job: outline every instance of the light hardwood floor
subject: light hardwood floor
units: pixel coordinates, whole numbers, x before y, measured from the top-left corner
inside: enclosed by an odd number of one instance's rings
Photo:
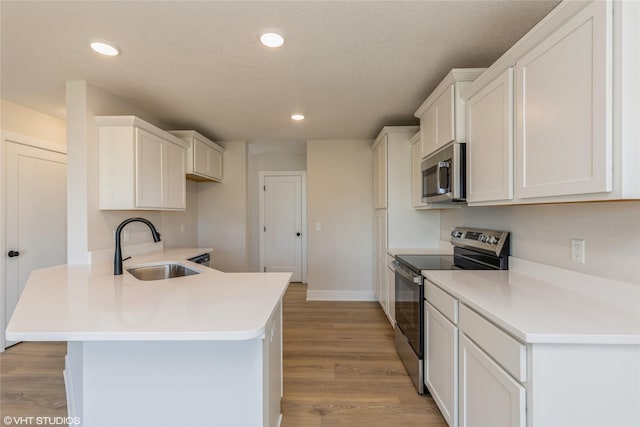
[[[306,285],[291,284],[284,298],[284,395],[282,403],[283,422],[281,427],[354,427],[359,426],[378,427],[445,427],[446,423],[431,398],[418,395],[397,354],[393,343],[393,330],[378,303],[374,302],[306,302]]]
[[[446,427],[445,422],[431,398],[418,395],[396,354],[393,344],[393,331],[378,304],[373,302],[306,302],[306,285],[291,284],[284,298],[284,395],[282,403],[283,420],[282,427],[358,427]],[[62,373],[66,348],[65,343],[21,343],[0,354],[0,415],[5,416],[66,417],[66,402]]]

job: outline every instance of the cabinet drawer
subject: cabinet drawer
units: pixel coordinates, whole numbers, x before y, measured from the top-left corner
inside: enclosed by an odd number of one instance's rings
[[[496,326],[464,305],[463,303],[460,308],[459,328],[469,337],[485,351],[497,362],[520,382],[526,382],[526,349],[525,345],[512,338]]]
[[[426,300],[444,315],[449,320],[455,324],[458,324],[458,301],[441,289],[427,280],[425,280],[425,296]]]

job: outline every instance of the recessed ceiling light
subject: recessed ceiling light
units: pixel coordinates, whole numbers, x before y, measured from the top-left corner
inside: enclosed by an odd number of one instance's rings
[[[259,38],[262,44],[268,47],[272,47],[273,48],[282,46],[284,43],[284,38],[281,31],[274,29],[265,29],[261,34]]]
[[[119,54],[119,53],[118,49],[108,44],[101,42],[93,42],[89,45],[94,51],[103,55],[110,56],[115,56]]]
[[[291,114],[291,119],[292,119],[296,121],[300,121],[304,119],[305,117],[304,115],[300,114],[293,114],[292,116]]]

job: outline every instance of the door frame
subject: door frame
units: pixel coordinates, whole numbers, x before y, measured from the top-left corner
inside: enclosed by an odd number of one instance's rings
[[[48,141],[0,129],[0,163],[1,167],[0,180],[0,252],[0,294],[1,298],[0,309],[0,323],[2,326],[0,332],[0,352],[4,352],[6,340],[5,339],[5,330],[7,326],[4,321],[6,297],[6,258],[4,254],[6,253],[6,219],[5,210],[7,205],[5,176],[6,172],[6,151],[7,143],[13,143],[59,153],[66,155],[67,151],[66,146]]]
[[[302,205],[301,209],[302,221],[301,225],[302,241],[302,254],[301,279],[303,283],[307,282],[307,193],[307,171],[259,171],[259,185],[258,189],[259,195],[259,217],[260,253],[260,271],[264,271],[265,265],[265,246],[263,229],[265,225],[264,218],[264,193],[263,189],[265,185],[265,177],[272,176],[301,176],[302,180],[301,187],[301,201]]]

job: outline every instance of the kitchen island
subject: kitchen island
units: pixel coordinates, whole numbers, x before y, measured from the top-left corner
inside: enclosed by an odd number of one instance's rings
[[[64,373],[69,417],[78,417],[81,426],[278,426],[280,421],[280,401],[282,394],[282,298],[290,280],[290,273],[225,273],[186,261],[189,257],[202,253],[201,249],[181,249],[134,257],[124,263],[124,275],[114,276],[112,263],[85,265],[63,265],[34,271],[29,279],[6,331],[8,339],[19,341],[68,341]],[[140,281],[127,272],[128,268],[169,262],[178,263],[198,271],[199,274],[162,280]]]

